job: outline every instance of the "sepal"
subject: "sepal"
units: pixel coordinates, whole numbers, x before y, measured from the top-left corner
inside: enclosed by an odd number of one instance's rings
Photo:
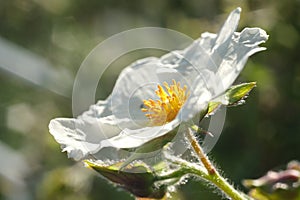
[[[164,197],[166,193],[166,186],[162,185],[156,185],[155,183],[158,179],[156,174],[144,163],[139,161],[132,163],[121,170],[122,162],[117,163],[109,165],[102,164],[89,160],[84,160],[87,167],[95,170],[101,175],[107,179],[128,191],[137,197],[149,198],[160,199]]]

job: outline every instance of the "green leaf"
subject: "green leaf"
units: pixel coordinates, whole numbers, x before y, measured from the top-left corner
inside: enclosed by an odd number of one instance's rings
[[[164,186],[157,187],[154,183],[158,180],[156,174],[150,170],[150,168],[144,163],[140,162],[136,162],[132,164],[127,166],[121,170],[122,162],[117,163],[112,165],[107,165],[96,163],[92,161],[86,160],[85,163],[88,167],[93,169],[103,176],[109,180],[125,189],[137,197],[141,197],[154,198],[160,199],[165,196],[166,192],[166,187]]]
[[[255,87],[256,87],[256,82],[250,82],[248,83],[244,83],[237,85],[233,86],[226,91],[225,95],[225,99],[228,100],[228,105],[234,105],[238,103],[245,98],[246,98],[250,91]]]

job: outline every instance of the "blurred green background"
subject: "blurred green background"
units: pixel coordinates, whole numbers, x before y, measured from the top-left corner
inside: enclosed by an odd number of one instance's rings
[[[196,39],[204,31],[217,32],[230,11],[239,6],[243,9],[239,29],[256,26],[265,29],[271,37],[265,45],[268,50],[251,57],[237,82],[248,81],[257,81],[258,85],[251,94],[245,105],[228,109],[224,130],[218,143],[210,154],[219,167],[223,169],[225,176],[232,180],[240,189],[246,191],[240,183],[245,178],[257,178],[270,169],[277,169],[294,159],[300,159],[300,53],[300,0],[268,0],[264,1],[252,0],[214,0],[208,1],[192,0],[188,1],[180,0],[134,0],[130,1],[94,0],[87,1],[79,0],[0,0],[0,158],[0,199],[22,200],[33,199],[49,200],[62,199],[91,200],[134,199],[125,192],[112,186],[91,171],[67,158],[65,153],[61,153],[59,146],[48,132],[48,121],[57,116],[72,117],[71,94],[73,81],[80,64],[90,51],[99,43],[112,35],[128,29],[146,26],[157,26],[177,30]],[[206,186],[194,180],[180,186],[178,195],[180,199],[221,199]],[[97,98],[102,99],[109,94],[120,70],[137,58],[130,55],[119,61],[115,70],[105,73],[102,82],[106,86],[97,92]]]

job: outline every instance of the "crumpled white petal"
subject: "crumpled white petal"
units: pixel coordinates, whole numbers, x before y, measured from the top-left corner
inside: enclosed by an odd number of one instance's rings
[[[243,68],[248,58],[255,53],[266,49],[263,47],[259,47],[259,44],[263,43],[269,38],[265,31],[259,28],[245,28],[241,33],[235,32],[239,20],[241,9],[238,8],[231,13],[218,34],[214,34],[206,32],[202,34],[200,38],[196,40],[187,48],[181,51],[170,52],[161,58],[161,63],[169,63],[164,67],[169,67],[177,71],[181,74],[183,74],[191,80],[195,80],[196,76],[202,76],[203,71],[208,70],[215,73],[214,77],[218,80],[214,83],[218,85],[213,92],[212,90],[213,96],[217,96],[224,92],[235,80]]]
[[[153,57],[139,60],[130,65],[123,70],[120,75],[111,94],[111,102],[110,106],[113,114],[118,118],[127,118],[142,119],[146,120],[144,113],[140,112],[141,105],[143,104],[143,100],[149,98],[154,98],[155,93],[153,93],[160,82],[157,75],[155,71],[158,67],[158,58],[151,58]]]
[[[50,133],[54,136],[55,140],[60,144],[63,152],[65,151],[69,154],[68,155],[69,158],[73,158],[75,160],[80,160],[87,156],[91,150],[92,151],[98,148],[97,140],[96,138],[95,143],[88,143],[87,140],[87,133],[82,132],[79,128],[78,130],[77,127],[78,120],[74,119],[60,118],[56,118],[58,119],[51,120],[49,126]],[[88,136],[92,135],[89,131]]]
[[[57,118],[50,121],[49,126],[49,130],[59,144],[61,144],[62,150],[68,152],[68,157],[72,158],[76,160],[80,160],[86,158],[90,154],[98,150],[100,141],[118,135],[121,130],[118,126],[118,123],[129,123],[124,118],[122,122],[112,119],[112,116],[109,110],[108,101],[100,101],[96,104],[89,107],[91,108],[76,119],[70,118]],[[108,100],[111,98],[109,96]]]
[[[240,33],[234,33],[232,41],[227,47],[227,52],[223,51],[223,52],[219,51],[224,58],[220,65],[219,70],[218,68],[217,76],[221,78],[223,86],[226,89],[230,87],[239,74],[243,69],[248,58],[255,53],[266,49],[267,48],[257,46],[260,44],[265,42],[268,38],[268,36],[264,30],[257,28],[246,28]]]
[[[166,134],[167,133],[171,131],[179,125],[180,121],[176,119],[171,122],[167,124],[160,126],[150,127],[146,127],[139,129],[127,129],[127,128],[121,131],[119,135],[116,136],[106,140],[101,141],[100,145],[102,149],[103,148],[105,147],[126,148],[134,148],[138,147],[151,140]]]

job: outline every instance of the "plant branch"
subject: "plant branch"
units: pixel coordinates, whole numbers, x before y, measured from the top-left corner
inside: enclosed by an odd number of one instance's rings
[[[204,153],[202,148],[196,139],[193,133],[189,128],[188,131],[187,135],[193,149],[202,163],[204,167],[187,162],[180,159],[176,159],[176,163],[180,165],[180,166],[185,169],[180,169],[186,172],[188,171],[188,173],[196,175],[207,181],[212,183],[225,193],[227,197],[228,197],[235,200],[247,200],[251,199],[250,197],[245,194],[241,192],[236,190],[225,178],[221,176],[209,159]],[[174,158],[173,158],[169,160],[174,163]],[[205,173],[204,169],[205,167],[206,171]]]
[[[245,194],[236,190],[229,182],[217,172],[216,170],[214,174],[209,174],[208,171],[202,166],[194,164],[196,163],[191,163],[173,156],[168,155],[166,158],[168,161],[180,166],[181,167],[177,170],[169,174],[163,175],[165,176],[160,176],[160,180],[165,180],[171,178],[178,178],[188,174],[195,175],[208,182],[212,183],[219,189],[228,197],[231,199],[236,200],[251,200],[251,198]]]
[[[202,148],[198,142],[190,129],[188,129],[188,131],[187,135],[192,147],[194,151],[197,155],[200,160],[203,164],[204,166],[207,170],[209,174],[214,174],[216,173],[216,169],[215,168],[212,164],[208,158],[204,153]]]

